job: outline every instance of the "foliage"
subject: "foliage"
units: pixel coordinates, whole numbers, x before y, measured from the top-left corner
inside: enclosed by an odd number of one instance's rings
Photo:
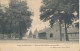
[[[42,5],[40,9],[40,12],[41,12],[40,18],[41,20],[46,21],[48,20],[50,21],[50,26],[53,27],[53,25],[56,21],[59,20],[60,24],[63,23],[63,20],[66,26],[66,24],[68,25],[72,23],[74,17],[74,15],[72,14],[74,11],[77,11],[78,14],[79,9],[78,9],[79,5],[78,5],[79,3],[78,3],[78,0],[74,0],[74,1],[73,0],[44,0],[42,1],[43,4]],[[66,29],[64,30],[67,31]],[[65,34],[67,34],[67,32]],[[65,27],[66,28],[66,27]]]
[[[4,13],[0,12],[1,18],[0,22],[1,21],[0,25],[1,23],[2,27],[1,29],[4,31],[5,30],[6,31],[5,34],[10,34],[14,33],[19,34],[21,40],[22,38],[25,34],[23,33],[26,33],[31,26],[32,20],[31,18],[30,18],[32,14],[31,11],[28,11],[29,8],[28,7],[26,1],[21,1],[17,0],[19,1],[16,0],[12,1],[14,0],[10,0],[9,7],[10,8],[6,8],[6,12]],[[3,31],[3,33],[4,33],[4,32]]]

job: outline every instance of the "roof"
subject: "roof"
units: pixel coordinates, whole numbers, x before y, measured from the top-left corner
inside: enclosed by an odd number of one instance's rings
[[[71,27],[73,28],[68,28],[68,31],[66,32],[71,33],[79,32],[79,29],[75,27]]]
[[[73,28],[67,28],[68,31],[66,32],[74,34],[75,33],[79,33],[79,29],[75,27],[71,27]],[[46,32],[51,31],[49,30],[53,30],[54,29],[49,27],[45,29],[39,31],[39,33]],[[64,29],[63,27],[62,29]]]
[[[72,23],[76,24],[74,23],[79,23],[80,21],[80,20],[78,20]]]
[[[44,29],[39,31],[39,33],[44,32],[46,32],[52,29],[49,27],[48,28],[44,28]]]

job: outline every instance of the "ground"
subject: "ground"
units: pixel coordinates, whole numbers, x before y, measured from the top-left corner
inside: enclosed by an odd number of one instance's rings
[[[61,41],[63,42],[58,41],[48,40],[34,39],[29,39],[25,40],[0,40],[0,50],[3,51],[79,51],[79,42],[77,41],[66,41],[68,42],[64,41],[65,42]]]

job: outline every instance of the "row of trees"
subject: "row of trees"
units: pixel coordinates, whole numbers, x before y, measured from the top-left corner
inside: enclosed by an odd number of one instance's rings
[[[61,27],[61,24],[64,23],[65,25],[65,31],[66,41],[70,41],[69,40],[67,32],[67,26],[71,24],[72,24],[73,20],[73,18],[74,20],[76,15],[76,18],[79,18],[79,14],[75,15],[72,13],[76,12],[79,13],[79,0],[42,0],[42,4],[43,3],[40,9],[41,15],[40,14],[40,19],[44,21],[44,22],[49,20],[51,28],[52,26],[53,28],[54,23],[58,20],[59,20],[60,26],[60,41],[62,41]]]
[[[7,34],[10,35],[9,39],[10,37],[11,39],[11,34],[13,33],[18,34],[19,38],[19,39],[23,39],[22,38],[26,33],[31,26],[32,19],[30,18],[32,14],[29,10],[28,12],[29,7],[27,5],[26,1],[16,0],[10,0],[9,7],[7,7],[5,8],[5,12],[3,12],[3,9],[0,9],[0,34],[3,34],[3,39],[5,34],[6,36]],[[1,5],[1,7],[2,7],[2,6]],[[15,35],[15,37],[16,37],[16,36]]]

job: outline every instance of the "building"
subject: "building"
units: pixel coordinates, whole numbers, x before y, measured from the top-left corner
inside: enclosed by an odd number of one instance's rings
[[[33,37],[34,38],[38,38],[38,32],[37,28],[34,32]]]
[[[33,35],[31,29],[28,36],[28,38],[33,38]]]
[[[60,23],[56,22],[53,27],[54,28],[51,28],[49,27],[39,31],[38,36],[40,39],[49,39],[60,40],[60,33],[59,24]]]
[[[60,27],[58,22],[56,22],[53,27],[54,28],[51,28],[49,27],[39,31],[40,32],[36,31],[35,30],[36,34],[35,32],[35,37],[40,38],[38,39],[42,39],[55,40],[60,40]],[[78,40],[79,38],[79,29],[75,27],[71,27],[67,28],[67,30],[68,36],[70,40]],[[63,26],[61,29],[62,36],[62,40],[65,40],[65,36],[66,38],[65,33],[65,28]],[[34,36],[34,35],[33,34],[33,36]]]

